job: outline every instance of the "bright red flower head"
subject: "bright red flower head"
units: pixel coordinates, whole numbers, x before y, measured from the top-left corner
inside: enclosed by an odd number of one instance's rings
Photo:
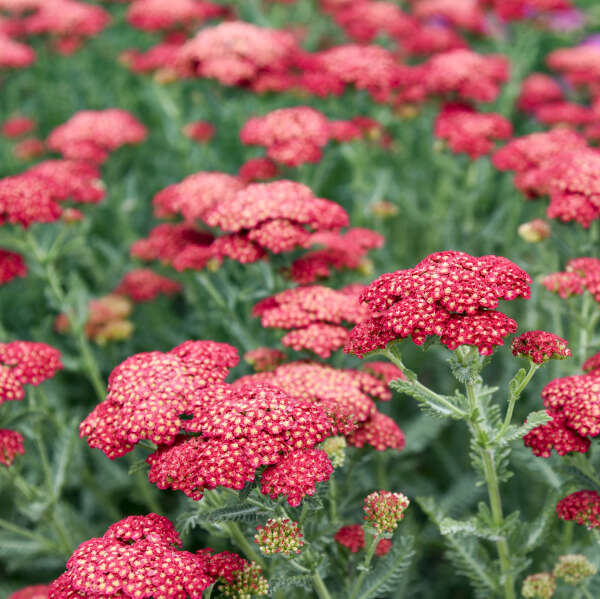
[[[264,472],[261,479],[261,493],[269,495],[271,499],[276,499],[280,496],[287,496],[287,500],[290,506],[295,507],[300,505],[302,498],[307,495],[312,496],[316,491],[316,483],[328,480],[333,472],[333,467],[326,453],[318,449],[304,449],[290,453],[274,466],[269,466]]]
[[[530,431],[524,438],[525,445],[531,447],[535,455],[548,458],[554,448],[560,456],[572,452],[586,453],[590,443],[588,437],[594,437],[600,434],[600,380],[593,370],[590,374],[578,375],[556,379],[547,384],[542,391],[542,397],[548,414],[552,417],[551,421]]]
[[[7,467],[10,467],[16,455],[23,455],[25,451],[24,448],[22,435],[18,432],[6,429],[0,429],[0,463]]]
[[[290,453],[307,451],[332,433],[330,420],[320,407],[307,402],[294,399],[279,388],[266,384],[254,382],[233,387],[208,388],[203,398],[199,398],[193,412],[193,418],[182,423],[187,432],[200,435],[190,437],[180,436],[172,446],[164,445],[146,459],[151,466],[149,478],[160,487],[180,490],[194,499],[201,499],[204,490],[222,486],[241,490],[247,482],[254,480],[258,467],[269,465],[274,466],[285,460]]]
[[[34,585],[23,588],[9,595],[8,599],[48,599],[48,596],[50,588],[48,585]]]
[[[2,125],[1,133],[4,137],[11,138],[17,138],[31,132],[36,127],[36,123],[34,120],[24,116],[15,116],[6,120]]]
[[[287,358],[286,354],[279,350],[265,347],[260,347],[246,353],[244,356],[244,360],[252,366],[256,372],[263,372],[272,370],[284,362]]]
[[[195,554],[177,549],[181,544],[178,534],[169,520],[155,514],[144,516],[131,516],[111,526],[103,537],[90,539],[79,546],[67,562],[66,571],[50,586],[49,599],[67,599],[71,597],[85,597],[89,599],[101,599],[108,596],[125,599],[150,598],[161,592],[164,597],[188,597],[192,599],[201,599],[204,590],[216,581],[208,572],[208,557],[202,552]]]
[[[371,1],[367,2],[355,2],[334,13],[334,19],[339,26],[344,29],[348,37],[361,43],[370,43],[378,34],[386,34],[392,37],[401,37],[409,32],[415,25],[414,19],[402,12],[398,6],[392,2],[378,1]]]
[[[0,403],[5,400],[21,400],[24,396],[23,385],[28,384],[36,386],[48,379],[53,377],[57,371],[63,367],[60,357],[60,352],[54,348],[44,343],[21,341],[0,344]]]
[[[345,350],[360,356],[385,346],[393,339],[403,339],[410,336],[416,344],[423,344],[427,336],[440,336],[442,343],[453,349],[464,344],[477,346],[481,354],[491,354],[493,345],[501,345],[505,336],[516,330],[516,322],[495,310],[500,299],[511,300],[520,297],[529,298],[531,280],[527,274],[506,258],[494,256],[473,257],[461,252],[448,251],[431,254],[414,268],[384,274],[369,285],[360,298],[369,305],[371,317],[363,321],[354,328]]]
[[[36,58],[35,52],[30,46],[16,41],[4,34],[0,34],[0,69],[15,68],[23,68],[28,66],[34,62]]]
[[[600,369],[600,351],[586,360],[583,365],[582,370],[587,373]]]
[[[413,14],[420,19],[441,19],[448,22],[456,27],[472,31],[476,33],[482,33],[484,28],[484,14],[481,7],[481,3],[477,0],[420,0],[413,4]]]
[[[570,521],[574,520],[577,524],[584,525],[589,529],[600,528],[600,496],[597,492],[590,490],[583,490],[571,494],[559,501],[556,507],[556,511],[559,518],[565,520]]]
[[[457,104],[446,104],[436,118],[434,135],[447,141],[453,152],[465,152],[473,159],[477,158],[488,153],[493,149],[495,140],[506,139],[512,135],[512,125],[508,120],[496,113],[479,113],[468,106]]]
[[[204,142],[209,141],[214,137],[216,130],[214,126],[209,122],[201,120],[186,124],[181,131],[185,136],[198,142]]]
[[[239,178],[246,184],[251,182],[267,180],[276,177],[277,173],[277,167],[274,162],[267,158],[255,158],[247,161],[241,166],[238,172]]]
[[[6,250],[0,248],[0,285],[5,284],[18,277],[25,277],[27,273],[27,268],[22,256],[20,254]]]
[[[528,331],[515,338],[512,343],[512,351],[514,356],[526,357],[536,364],[541,364],[551,359],[563,359],[571,356],[571,350],[567,347],[568,342],[554,334],[543,331]]]
[[[112,371],[108,381],[108,392],[106,400],[98,405],[80,425],[80,436],[87,437],[90,447],[101,449],[111,460],[132,450],[135,444],[142,439],[148,439],[157,444],[173,443],[182,426],[181,415],[192,413],[204,390],[209,386],[222,383],[231,368],[238,363],[237,351],[229,345],[210,341],[187,341],[167,353],[157,352],[140,353],[130,357]]]
[[[600,49],[597,45],[591,44],[585,44],[578,46],[558,49],[548,54],[546,61],[549,67],[554,70],[558,71],[564,75],[571,84],[597,84],[600,80]]]

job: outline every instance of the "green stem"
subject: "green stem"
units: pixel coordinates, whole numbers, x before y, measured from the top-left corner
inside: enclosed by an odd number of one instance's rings
[[[531,380],[540,365],[530,361],[530,368],[522,382],[515,390],[510,392],[510,396],[507,410],[504,422],[496,438],[502,437],[512,422],[512,418],[516,401],[520,398],[521,394]]]
[[[584,454],[580,453],[576,453],[576,454],[570,457],[571,464],[575,467],[581,472],[588,478],[592,480],[600,488],[600,478],[597,474],[594,467]]]
[[[494,448],[479,446],[479,452],[482,459],[485,480],[487,487],[492,517],[495,527],[500,530],[504,522],[503,511],[498,478],[493,457]],[[514,580],[511,570],[509,545],[505,538],[499,538],[496,543],[502,574],[501,578],[504,588],[504,599],[515,599]],[[483,428],[479,416],[479,404],[475,386],[472,382],[465,385],[471,413],[469,423],[472,434],[478,442],[486,437],[486,433]]]
[[[329,480],[329,498],[330,518],[333,524],[338,521],[337,507],[336,492],[336,486],[334,477],[332,475]]]
[[[376,548],[380,538],[380,534],[371,534],[367,543],[366,554],[362,564],[360,574],[354,584],[350,595],[350,599],[355,599],[359,592],[363,582],[369,570],[369,567],[375,553]]]
[[[587,599],[594,599],[594,598],[588,589],[584,587],[583,586],[580,590],[582,595]]]
[[[85,335],[82,324],[75,319],[71,312],[64,292],[60,284],[58,276],[53,262],[48,260],[49,255],[43,253],[33,235],[28,231],[26,235],[27,244],[43,271],[44,276],[57,303],[64,312],[69,323],[69,330],[79,346],[83,360],[84,368],[93,387],[100,401],[104,401],[106,394],[106,389],[100,375],[99,369],[95,360],[90,346]]]
[[[55,551],[60,549],[56,544],[56,543],[40,535],[31,532],[21,527],[3,519],[0,519],[0,527],[10,532],[37,542],[44,546],[49,550]]]
[[[323,580],[316,570],[312,575],[313,586],[317,594],[320,599],[332,599],[332,598]]]
[[[242,532],[239,526],[236,522],[225,522],[223,525],[237,545],[238,545],[248,559],[257,563],[264,569],[265,567],[265,562],[255,549],[246,538]]]

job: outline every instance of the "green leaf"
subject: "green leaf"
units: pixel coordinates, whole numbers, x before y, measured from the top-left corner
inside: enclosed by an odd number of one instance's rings
[[[377,565],[373,571],[365,580],[362,585],[360,590],[359,599],[374,599],[384,597],[386,593],[393,593],[397,588],[400,581],[410,566],[413,557],[415,553],[414,548],[414,539],[411,535],[393,541],[392,547],[390,551],[384,559],[379,560]]]
[[[432,393],[428,393],[416,386],[411,381],[398,380],[390,382],[390,387],[398,392],[403,393],[412,397],[418,402],[425,413],[441,418],[457,418],[456,414],[447,406],[436,400],[436,394]],[[439,397],[451,403],[455,398],[439,395]]]
[[[450,366],[451,371],[454,377],[462,384],[474,384],[480,380],[481,363],[480,363],[479,359],[469,361],[466,365],[460,362],[456,354],[452,353],[451,357],[447,360]]]
[[[545,410],[541,410],[533,412],[528,415],[527,420],[523,425],[519,426],[511,425],[502,436],[498,440],[499,444],[502,446],[521,438],[533,429],[546,423],[553,419],[549,416]]]
[[[474,517],[464,521],[459,521],[445,516],[439,524],[440,533],[445,536],[453,536],[460,535],[473,536],[493,541],[495,541],[504,537],[494,530],[484,526]]]
[[[308,591],[312,589],[312,580],[310,575],[297,575],[293,576],[276,577],[269,580],[269,586],[271,591],[273,592],[296,587],[300,587]]]

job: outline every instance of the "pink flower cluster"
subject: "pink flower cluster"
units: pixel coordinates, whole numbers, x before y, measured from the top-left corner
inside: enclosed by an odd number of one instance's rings
[[[65,123],[54,129],[50,134],[47,140],[47,144],[50,149],[60,153],[66,158],[100,164],[105,161],[109,153],[126,144],[136,144],[142,142],[147,136],[147,129],[125,110],[113,108],[99,111],[85,110],[78,112]]]
[[[565,271],[550,274],[542,279],[542,284],[550,291],[556,293],[561,297],[565,299],[573,295],[580,295],[586,290],[594,297],[595,302],[600,302],[600,259],[589,257],[583,257],[570,260],[567,264]]]
[[[107,398],[80,424],[81,437],[87,437],[89,445],[103,450],[109,458],[125,455],[140,439],[148,439],[159,445],[159,449],[147,458],[150,468],[149,479],[160,488],[180,490],[195,499],[201,499],[204,490],[222,486],[239,489],[255,478],[257,469],[267,466],[262,475],[262,491],[272,496],[287,495],[290,505],[298,505],[305,494],[314,494],[315,483],[329,478],[332,468],[326,453],[313,447],[332,433],[332,422],[319,405],[292,397],[281,389],[262,382],[246,381],[233,387],[224,383],[225,377],[238,360],[237,352],[230,346],[209,341],[188,341],[167,353],[155,352],[133,355],[110,374]],[[290,466],[303,463],[301,470]]]
[[[36,386],[55,375],[58,370],[63,368],[59,351],[44,343],[21,341],[0,344],[0,403],[10,400],[22,400],[25,395],[24,385],[28,384]]]
[[[344,346],[348,338],[349,332],[342,324],[343,322],[356,324],[368,316],[368,310],[357,301],[361,289],[352,288],[338,291],[325,287],[316,285],[290,289],[264,299],[254,306],[252,314],[261,317],[261,326],[291,330],[282,337],[282,344],[298,351],[308,349],[323,358],[329,358],[331,352]]]
[[[67,562],[65,572],[49,586],[47,598],[52,599],[73,599],[77,598],[100,599],[113,596],[125,599],[149,598],[158,595],[178,599],[201,599],[204,591],[215,582],[234,583],[238,577],[238,573],[251,564],[236,555],[227,553],[211,555],[210,550],[201,550],[195,553],[179,550],[181,543],[178,533],[167,518],[152,513],[145,516],[130,516],[110,526],[103,536],[86,541],[77,548]]]
[[[556,507],[556,512],[559,518],[568,521],[575,521],[577,524],[584,525],[589,529],[600,528],[600,496],[596,491],[588,490],[582,490],[571,494],[559,501]]]
[[[553,448],[560,455],[576,452],[584,453],[588,450],[590,443],[589,437],[595,437],[600,434],[600,379],[596,370],[589,373],[555,379],[546,385],[541,393],[547,413],[552,417],[551,421],[530,431],[524,438],[525,445],[531,448],[534,454],[541,457],[550,457]]]
[[[345,351],[361,356],[386,346],[390,341],[410,337],[418,345],[423,344],[428,336],[439,335],[443,344],[453,350],[462,345],[474,345],[483,355],[492,353],[493,346],[503,344],[505,336],[516,331],[517,323],[505,315],[495,310],[500,299],[529,298],[531,278],[526,273],[506,258],[494,256],[473,257],[461,252],[447,251],[432,254],[411,269],[384,274],[368,286],[361,296],[361,301],[367,303],[371,314],[353,329]]]
[[[167,2],[160,0],[134,0],[130,5],[127,12],[127,20],[134,27],[148,31],[170,30],[180,27],[191,28],[205,21],[225,14],[225,10],[222,6],[203,0],[171,0]]]
[[[23,443],[23,438],[21,434],[15,431],[7,429],[0,429],[0,463],[7,467],[11,466],[16,455],[23,455],[25,451]]]
[[[367,524],[374,528],[378,534],[391,533],[396,529],[398,524],[404,517],[404,513],[410,503],[407,497],[400,493],[395,493],[388,491],[380,491],[372,493],[365,498],[364,503],[365,520]]]
[[[493,148],[494,140],[510,138],[512,134],[512,123],[497,113],[479,113],[469,106],[460,104],[446,104],[436,118],[434,129],[434,136],[447,141],[452,151],[458,153],[463,152],[468,154],[473,159],[477,158],[490,152]]]
[[[529,358],[534,364],[541,364],[551,359],[563,359],[571,356],[571,350],[567,347],[568,343],[565,339],[544,331],[530,331],[520,335],[513,340],[511,348],[514,356],[525,357]]]
[[[114,291],[114,293],[123,295],[131,299],[136,302],[144,302],[154,300],[159,294],[172,295],[181,291],[181,284],[166,277],[160,275],[149,269],[134,269],[126,274]]]
[[[280,366],[271,372],[265,372],[240,378],[235,384],[257,383],[273,385],[281,389],[295,399],[318,404],[328,415],[336,432],[344,434],[349,444],[358,447],[369,445],[379,451],[389,449],[403,450],[405,443],[404,435],[394,420],[378,411],[372,398],[387,401],[392,397],[386,383],[378,378],[368,373],[349,369],[337,369],[325,364],[292,362]]]

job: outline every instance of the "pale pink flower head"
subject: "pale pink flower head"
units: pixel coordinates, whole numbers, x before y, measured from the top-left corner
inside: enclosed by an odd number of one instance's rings
[[[127,12],[127,21],[134,27],[148,31],[154,31],[167,30],[179,27],[192,27],[200,24],[206,20],[223,15],[226,11],[222,6],[203,0],[170,0],[166,2],[162,0],[132,0]]]
[[[295,54],[299,50],[297,42],[293,34],[273,29],[262,28],[252,24],[239,21],[234,21],[203,29],[192,39],[183,45],[178,55],[178,67],[184,75],[201,77],[214,78],[226,85],[254,85],[262,75],[281,74],[287,70]]]
[[[153,300],[159,295],[172,295],[181,291],[181,284],[166,277],[160,275],[149,269],[136,269],[127,273],[113,292],[124,295],[136,302],[144,302]]]
[[[7,35],[0,33],[0,69],[6,69],[10,68],[17,69],[27,67],[35,61],[36,57],[34,50],[29,46],[20,42],[16,41]]]
[[[253,117],[246,122],[240,134],[241,140],[245,144],[266,146],[267,156],[276,162],[291,166],[297,166],[306,162],[318,162],[322,156],[321,148],[325,146],[330,138],[330,131],[329,124],[325,116],[318,111],[309,107],[303,107],[285,108],[276,110],[263,117]]]
[[[509,70],[508,60],[502,55],[482,55],[467,49],[458,49],[432,56],[426,64],[426,83],[430,93],[442,95],[454,94],[465,100],[473,100],[483,102],[493,101],[499,93],[501,84],[508,80]]]
[[[110,153],[123,145],[140,143],[146,138],[147,132],[146,128],[140,123],[127,111],[120,109],[107,109],[98,111],[84,110],[77,113],[66,122],[53,130],[47,140],[48,147],[62,154],[66,158],[78,160],[85,160],[95,163],[102,163]]]

